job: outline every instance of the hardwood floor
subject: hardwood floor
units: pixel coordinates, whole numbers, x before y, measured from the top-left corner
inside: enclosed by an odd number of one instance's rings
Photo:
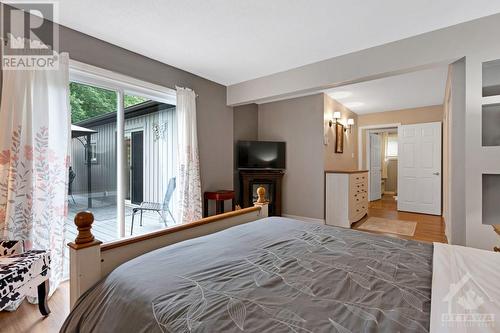
[[[378,217],[392,219],[411,221],[417,222],[417,224],[414,236],[407,236],[392,234],[382,233],[389,236],[428,242],[438,242],[447,243],[444,221],[442,217],[438,216],[397,211],[397,203],[392,195],[384,195],[381,200],[374,201],[369,203],[368,211],[368,215],[361,220],[352,225],[353,229],[357,229],[370,217]]]
[[[49,307],[51,311],[50,315],[44,318],[38,310],[38,305],[34,305],[29,303],[25,300],[15,312],[0,311],[0,331],[3,333],[22,333],[26,332],[35,333],[47,333],[58,332],[69,312],[69,283],[64,281],[48,301]]]

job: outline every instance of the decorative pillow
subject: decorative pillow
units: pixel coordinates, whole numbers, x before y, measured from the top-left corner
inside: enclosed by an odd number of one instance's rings
[[[20,254],[24,252],[24,246],[23,241],[13,241],[1,240],[0,243],[0,256],[10,256],[16,254]]]

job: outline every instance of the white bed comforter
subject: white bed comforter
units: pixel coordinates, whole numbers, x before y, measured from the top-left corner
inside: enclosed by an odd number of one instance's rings
[[[470,332],[500,332],[500,253],[459,246],[439,243],[434,243],[430,332],[451,332],[455,333]]]

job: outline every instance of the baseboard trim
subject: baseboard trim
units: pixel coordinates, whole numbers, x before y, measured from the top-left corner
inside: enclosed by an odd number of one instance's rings
[[[321,219],[306,217],[293,215],[287,214],[282,214],[283,217],[285,217],[303,221],[306,222],[314,223],[319,224],[325,224],[325,220]]]

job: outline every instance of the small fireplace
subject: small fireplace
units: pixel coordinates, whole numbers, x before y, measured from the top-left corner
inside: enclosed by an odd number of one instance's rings
[[[252,202],[256,202],[258,199],[257,190],[260,186],[261,187],[265,188],[266,192],[266,198],[269,202],[270,205],[274,203],[274,191],[275,193],[274,186],[276,186],[272,183],[252,182],[250,187],[251,191],[252,192],[248,194],[252,197]]]
[[[266,190],[266,199],[269,200],[269,216],[281,216],[281,197],[282,178],[285,172],[281,170],[240,170],[241,191],[240,195],[243,207],[251,207],[257,199],[257,194],[256,192],[258,187],[264,187]]]

